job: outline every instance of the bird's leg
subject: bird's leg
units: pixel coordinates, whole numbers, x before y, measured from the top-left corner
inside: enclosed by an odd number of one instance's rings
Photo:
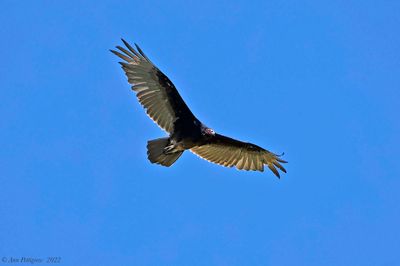
[[[168,145],[163,149],[163,153],[167,155],[167,154],[171,154],[177,151],[176,142],[174,139],[170,138],[169,141]]]
[[[164,148],[163,153],[166,154],[171,154],[175,152],[176,152],[175,149],[175,145],[172,143],[168,145]]]
[[[170,138],[170,141],[167,146],[163,149],[163,153],[167,155],[170,154],[183,151],[185,150],[183,146],[182,147],[182,142],[178,142],[176,139]]]

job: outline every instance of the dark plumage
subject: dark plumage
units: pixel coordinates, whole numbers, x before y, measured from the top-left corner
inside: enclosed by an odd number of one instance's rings
[[[237,169],[263,171],[266,164],[277,177],[281,177],[276,168],[286,173],[281,163],[287,163],[277,155],[254,144],[242,142],[216,133],[198,120],[193,114],[185,103],[172,82],[156,67],[135,43],[136,50],[122,39],[127,49],[117,46],[118,51],[110,51],[125,61],[120,63],[139,101],[151,119],[169,134],[169,137],[162,138],[148,141],[147,150],[148,158],[151,162],[170,167],[187,149],[205,160],[227,167],[236,167]]]

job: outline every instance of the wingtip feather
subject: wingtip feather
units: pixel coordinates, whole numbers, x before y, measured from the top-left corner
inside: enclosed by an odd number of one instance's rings
[[[280,164],[278,163],[280,162],[274,161],[273,160],[273,164],[277,167],[283,172],[286,173],[286,169]]]
[[[136,50],[126,41],[122,38],[121,39],[122,41],[127,48],[134,54],[136,55],[134,56],[140,57],[140,56]]]
[[[137,50],[143,58],[144,58],[149,62],[151,62],[149,59],[142,50],[139,46],[138,44],[134,43],[135,46]]]
[[[276,169],[272,164],[268,164],[269,169],[280,179],[280,175],[278,171]]]

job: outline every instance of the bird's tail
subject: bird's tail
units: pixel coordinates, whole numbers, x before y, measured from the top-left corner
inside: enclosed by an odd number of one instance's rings
[[[179,151],[171,153],[166,154],[164,153],[164,149],[169,143],[169,138],[165,137],[167,138],[161,138],[148,141],[147,148],[148,159],[153,163],[160,164],[168,167],[170,166],[182,155],[183,151]]]

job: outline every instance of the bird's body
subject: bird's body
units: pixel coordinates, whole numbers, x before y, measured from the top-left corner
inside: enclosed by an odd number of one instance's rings
[[[189,150],[202,158],[214,163],[229,167],[234,166],[238,169],[263,171],[266,164],[276,176],[281,177],[275,167],[279,168],[282,172],[287,172],[280,163],[287,163],[276,155],[254,144],[242,142],[216,133],[196,118],[181,97],[172,82],[154,65],[136,44],[136,50],[123,40],[128,50],[122,47],[116,46],[121,52],[111,51],[126,62],[120,62],[137,97],[151,119],[170,135],[166,137],[148,141],[148,158],[151,162],[166,166],[171,166],[182,154],[185,150]]]

